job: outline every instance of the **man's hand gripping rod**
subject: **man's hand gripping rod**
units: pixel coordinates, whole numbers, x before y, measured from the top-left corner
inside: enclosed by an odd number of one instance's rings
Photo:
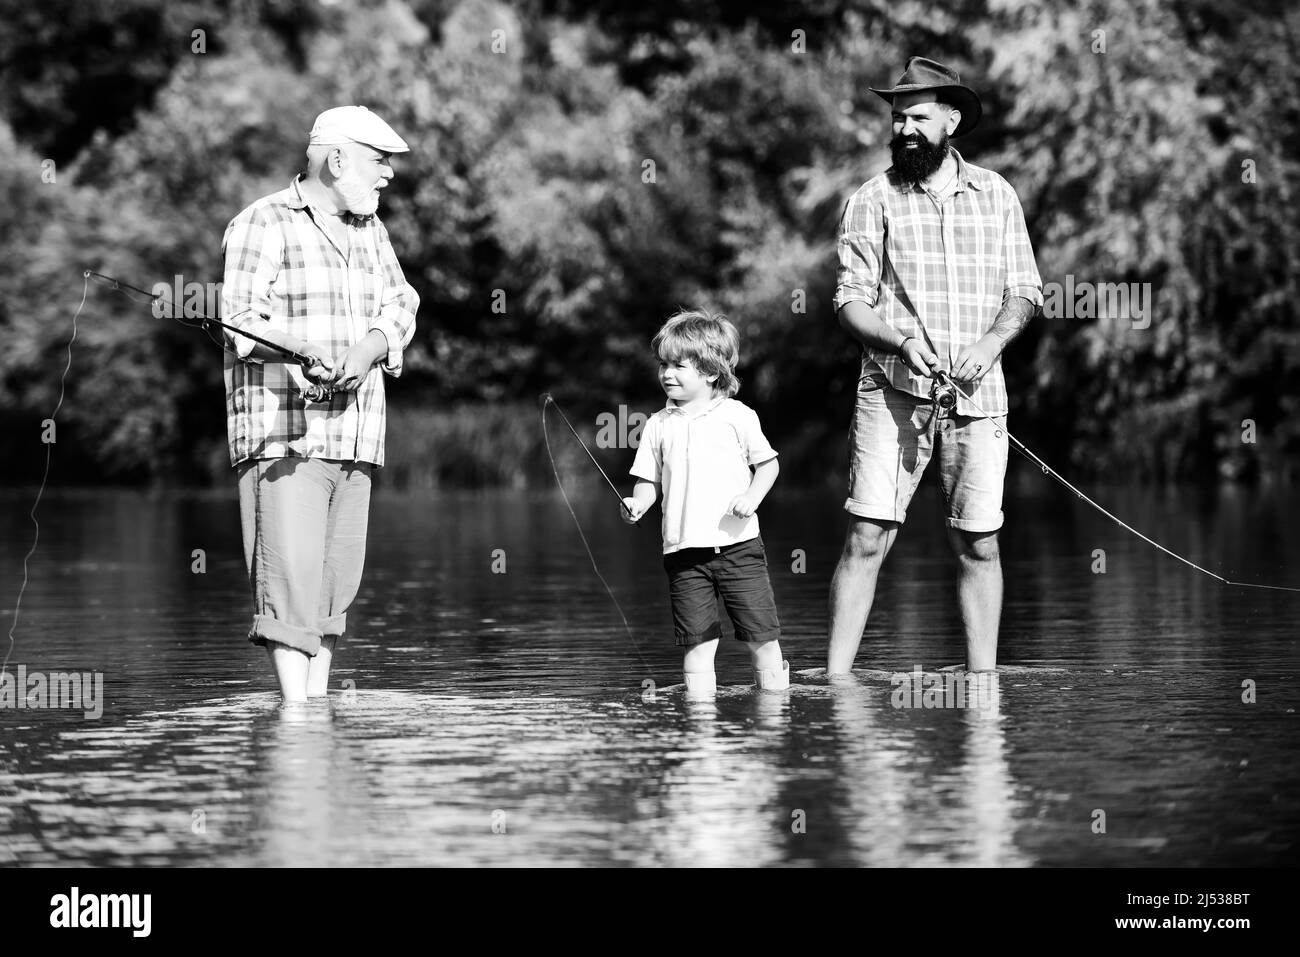
[[[306,389],[299,390],[300,397],[306,402],[329,401],[336,391],[328,385],[311,380],[307,375],[310,369],[318,365],[323,365],[322,357],[301,353],[252,333],[210,317],[198,317],[199,327],[207,331],[207,326],[214,325],[247,338],[298,362],[302,367],[309,384]],[[85,269],[82,274],[88,278],[93,277],[108,284],[117,291],[130,290],[145,296],[154,301],[164,297],[160,294],[156,295],[138,287],[93,270]],[[262,318],[269,320],[271,316],[261,313]],[[182,321],[182,325],[194,325]]]

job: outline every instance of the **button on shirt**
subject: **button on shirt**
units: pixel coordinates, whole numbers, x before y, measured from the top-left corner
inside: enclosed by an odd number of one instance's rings
[[[778,456],[761,430],[758,414],[738,400],[723,397],[695,414],[671,404],[649,418],[644,428],[630,475],[661,484],[663,554],[691,547],[720,547],[750,540],[760,535],[757,514],[741,519],[727,512],[733,498],[747,492],[752,480],[751,468]]]
[[[835,310],[856,299],[867,303],[897,332],[932,344],[942,369],[950,372],[962,348],[978,341],[991,327],[1004,302],[1014,296],[1042,305],[1042,286],[1018,198],[1008,183],[996,173],[964,161],[956,150],[951,150],[958,165],[956,184],[944,197],[933,196],[919,186],[905,187],[892,183],[885,172],[868,181],[848,201],[840,224]],[[933,380],[913,374],[899,356],[891,351],[863,348],[862,375],[883,371],[894,388],[928,398]],[[1008,401],[1000,358],[983,378],[971,398],[991,416],[1006,415]],[[959,398],[956,412],[962,415],[980,415],[968,402]]]
[[[403,350],[412,340],[419,297],[404,277],[385,228],[377,217],[347,217],[340,237],[346,235],[346,249],[315,220],[323,214],[307,205],[296,180],[286,189],[258,200],[230,221],[223,242],[225,265],[222,299],[223,322],[256,334],[272,328],[329,348],[336,358],[376,328],[384,334],[389,352],[355,392],[337,392],[329,401],[306,403],[297,393],[307,383],[298,363],[261,362],[248,357],[256,344],[242,335],[224,333],[238,355],[225,355],[228,436],[232,466],[248,458],[312,457],[383,464],[386,414],[383,375],[400,375]]]

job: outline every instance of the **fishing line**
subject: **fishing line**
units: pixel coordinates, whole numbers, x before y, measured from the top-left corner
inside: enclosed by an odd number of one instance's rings
[[[1227,585],[1299,593],[1300,588],[1232,581],[1206,569],[1169,549],[1127,524],[1086,495],[1049,466],[1003,426],[999,429],[1005,433],[1016,449],[1040,467],[1043,473],[1049,475],[1117,524],[1161,551],[1183,563]],[[936,374],[940,380],[944,380],[982,415],[991,418],[967,393],[958,386],[947,372],[936,370]]]
[[[72,365],[72,347],[77,335],[77,322],[87,302],[90,279],[104,283],[133,301],[152,303],[163,297],[159,294],[153,294],[139,287],[91,269],[83,269],[83,294],[72,320],[72,331],[66,347],[67,359],[60,381],[59,397],[49,421],[54,425],[66,395],[66,379]],[[46,443],[46,458],[43,476],[30,516],[35,527],[33,543],[23,561],[23,575],[8,636],[8,644],[4,657],[0,661],[0,684],[7,680],[7,666],[15,646],[15,632],[18,626],[22,601],[29,579],[29,562],[38,546],[40,529],[36,514],[47,483],[52,459],[52,441]],[[208,317],[196,317],[196,321],[189,321],[173,315],[173,319],[186,327],[202,329],[211,341],[221,346],[223,351],[237,355],[225,342],[216,338],[209,328],[214,325],[246,337],[299,362],[306,369],[318,361],[316,357],[302,354],[254,334]],[[309,389],[301,393],[305,401],[327,401],[333,391],[322,384],[311,382]],[[136,298],[132,293],[142,296],[143,300]]]
[[[23,578],[16,601],[13,618],[8,634],[9,644],[3,660],[0,664],[0,685],[8,680],[7,665],[15,646],[15,632],[18,626],[22,601],[28,582],[28,565],[38,546],[40,529],[36,514],[49,476],[54,442],[46,442],[46,458],[42,480],[29,515],[35,527],[33,542],[23,561]],[[87,300],[90,272],[83,273],[83,295],[72,320],[72,331],[66,347],[67,359],[60,381],[59,397],[49,420],[57,429],[56,420],[65,398],[66,381],[72,362],[72,347],[77,335],[77,322]],[[19,691],[15,677],[15,692]]]
[[[39,544],[40,529],[37,512],[47,484],[52,460],[53,442],[47,442],[43,477],[30,513],[35,530],[32,544],[23,560],[23,576],[16,601],[12,621],[7,634],[8,645],[0,662],[0,687],[10,680],[14,681],[15,702],[19,694],[26,695],[26,689],[18,687],[16,676],[11,677],[7,671],[8,663],[16,646],[15,633],[19,625],[21,606],[29,580],[29,563]],[[54,426],[66,395],[66,380],[72,364],[72,348],[77,336],[78,321],[88,298],[89,283],[92,278],[107,284],[133,301],[140,302],[132,293],[146,297],[143,301],[151,303],[163,297],[90,269],[83,269],[83,294],[72,319],[72,330],[66,346],[67,360],[60,381],[59,397],[49,420]],[[307,369],[317,358],[304,355],[214,319],[200,317],[193,323],[172,315],[180,324],[190,328],[199,328],[225,352],[238,355],[213,334],[209,326],[215,325],[245,336],[297,361]],[[26,809],[44,851],[51,844],[40,824],[40,815],[23,796],[18,799]],[[315,382],[303,395],[305,401],[320,401],[328,398],[333,391]],[[14,748],[7,752],[22,776],[30,776],[24,767],[18,749]],[[79,784],[73,794],[89,806],[94,803]]]
[[[649,667],[634,636],[627,619],[613,591],[600,571],[593,553],[576,513],[564,488],[550,443],[546,415],[547,408],[553,406],[601,473],[606,482],[619,498],[622,507],[622,498],[617,489],[610,480],[549,392],[542,395],[541,422],[545,445],[550,463],[563,500],[573,520],[594,572],[617,610],[626,633],[643,665],[649,671]]]
[[[554,406],[557,412],[602,476],[615,495],[619,502],[620,508],[630,516],[630,512],[623,503],[623,497],[601,466],[562,410],[555,401],[550,393],[544,393],[542,397],[543,401],[543,421],[545,425],[545,409],[547,405]],[[639,525],[639,520],[635,524]]]
[[[15,705],[19,695],[27,696],[27,689],[18,687],[17,677],[8,675],[7,666],[15,646],[15,632],[19,623],[21,605],[29,579],[28,564],[38,547],[40,531],[37,511],[49,477],[54,442],[48,442],[43,478],[29,514],[35,528],[32,545],[23,560],[23,575],[8,636],[9,645],[0,666],[0,687],[10,680],[14,682]],[[77,322],[87,300],[91,273],[87,270],[83,272],[83,295],[72,319],[72,331],[66,346],[67,359],[60,381],[59,397],[50,418],[51,424],[55,423],[65,397],[66,381],[72,362],[72,347],[77,335]],[[51,843],[42,827],[39,813],[28,799],[20,795],[19,800],[27,812],[43,851],[49,850]],[[18,747],[6,749],[9,757],[17,767],[20,775],[30,778],[30,773],[25,767]],[[88,807],[94,803],[80,784],[71,795],[83,799]]]

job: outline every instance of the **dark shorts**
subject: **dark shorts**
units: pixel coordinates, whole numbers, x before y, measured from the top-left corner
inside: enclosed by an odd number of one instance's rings
[[[664,556],[664,565],[668,575],[676,646],[692,646],[720,638],[722,633],[717,611],[717,600],[720,595],[738,640],[754,644],[780,638],[780,627],[761,536],[751,540],[715,549],[711,547],[682,549]]]

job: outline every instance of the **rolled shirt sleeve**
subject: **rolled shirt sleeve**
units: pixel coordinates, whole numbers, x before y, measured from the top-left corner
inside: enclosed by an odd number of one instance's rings
[[[1043,305],[1042,281],[1038,271],[1021,204],[1013,190],[1003,181],[1004,191],[1008,203],[1004,243],[1004,255],[1005,277],[1003,295],[1003,305],[1013,297],[1019,297],[1030,301],[1036,308]]]
[[[271,288],[278,275],[283,253],[283,239],[280,230],[267,222],[262,210],[252,206],[230,222],[223,239],[224,269],[221,299],[223,323],[255,333],[268,322],[267,318],[271,313]],[[256,344],[251,338],[222,330],[240,360],[260,365],[262,360],[249,357]]]
[[[874,308],[878,298],[881,272],[884,231],[883,204],[875,192],[864,186],[850,198],[842,215],[837,246],[837,285],[832,307],[837,311],[848,301],[862,300]]]
[[[386,228],[380,223],[377,245],[384,282],[384,289],[378,314],[370,323],[369,331],[379,330],[385,336],[388,346],[387,354],[380,367],[386,373],[397,378],[402,370],[403,352],[414,336],[416,315],[420,301],[417,292],[407,281],[394,251]]]

